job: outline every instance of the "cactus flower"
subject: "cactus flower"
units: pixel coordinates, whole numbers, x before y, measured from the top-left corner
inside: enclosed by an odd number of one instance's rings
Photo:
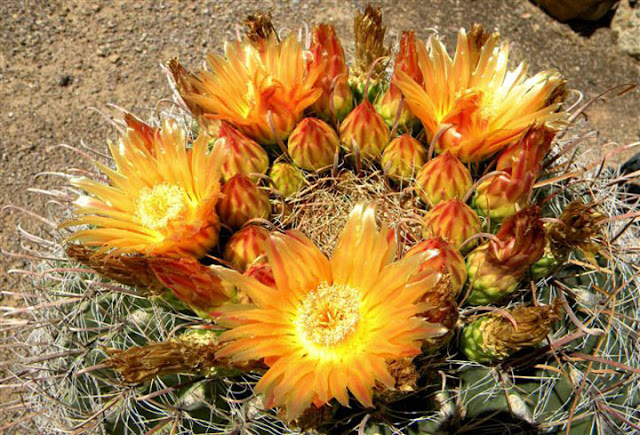
[[[339,139],[335,130],[322,120],[308,117],[302,120],[295,128],[291,134],[288,141],[288,152],[295,164],[304,169],[310,171],[317,171],[323,169],[328,169],[333,164],[335,155],[338,149],[339,143]]]
[[[276,189],[281,193],[284,198],[288,198],[299,192],[304,184],[304,175],[300,169],[292,164],[284,163],[275,163],[271,168],[269,175]]]
[[[538,207],[531,206],[506,219],[502,224],[496,236],[497,240],[492,240],[480,246],[468,255],[466,259],[468,276],[468,284],[471,290],[468,300],[471,305],[482,305],[497,301],[514,292],[523,278],[528,268],[535,263],[542,257],[545,247],[545,236],[543,224],[540,218],[540,211]]]
[[[426,163],[419,171],[415,180],[415,185],[416,191],[424,203],[432,207],[446,200],[464,198],[465,195],[473,185],[473,181],[470,173],[466,166],[452,154],[447,151]]]
[[[439,153],[447,150],[464,162],[477,162],[487,159],[515,140],[533,123],[543,124],[560,120],[565,116],[559,110],[566,94],[565,82],[557,72],[545,71],[527,79],[527,66],[523,62],[514,70],[508,71],[509,43],[499,44],[499,34],[487,34],[481,26],[475,26],[468,35],[462,28],[458,35],[456,53],[452,60],[438,37],[432,37],[429,51],[425,46],[418,45],[417,55],[423,79],[422,84],[403,71],[397,71],[395,83],[401,90],[410,109],[421,120],[430,141],[444,125],[450,125],[436,144],[436,149]]]
[[[211,71],[203,71],[196,77],[191,75],[187,78],[193,89],[186,89],[182,97],[190,106],[197,106],[204,118],[225,120],[263,145],[274,144],[280,139],[285,140],[301,118],[305,109],[314,103],[320,96],[322,91],[314,87],[320,73],[318,69],[308,70],[301,44],[293,34],[281,42],[277,40],[276,35],[272,35],[256,44],[250,39],[226,43],[224,56],[212,55],[208,56],[208,64]]]
[[[452,244],[457,249],[465,248],[461,245],[468,239],[481,231],[481,222],[475,211],[459,199],[451,199],[440,203],[430,210],[425,216],[423,220],[423,235],[425,238],[440,237]]]
[[[527,130],[520,140],[504,149],[497,160],[496,170],[505,172],[505,174],[494,175],[481,183],[478,187],[474,195],[473,205],[481,216],[486,216],[499,221],[511,215],[515,214],[517,210],[524,208],[528,202],[535,182],[541,171],[544,158],[550,148],[554,135],[553,131],[543,126],[533,126]]]
[[[115,163],[115,170],[98,163],[97,167],[111,180],[107,185],[91,179],[77,177],[71,181],[73,185],[88,193],[76,199],[74,212],[76,219],[65,222],[63,226],[89,225],[89,228],[75,232],[68,240],[77,240],[86,245],[119,254],[136,253],[146,255],[180,257],[188,256],[197,258],[203,255],[217,243],[220,226],[220,221],[215,211],[220,195],[220,149],[208,149],[208,136],[200,135],[188,150],[187,136],[174,122],[166,121],[160,130],[153,133],[151,127],[143,127],[139,123],[130,128],[117,144],[110,144],[109,148]]]
[[[349,404],[349,391],[365,407],[373,406],[374,385],[394,388],[395,382],[388,369],[388,361],[411,357],[420,353],[421,340],[440,336],[447,331],[439,325],[429,323],[418,315],[424,306],[419,301],[431,287],[428,279],[415,281],[423,254],[393,262],[395,244],[388,227],[377,230],[374,207],[358,205],[353,210],[341,234],[330,260],[301,232],[272,233],[267,250],[267,259],[273,270],[275,289],[228,268],[214,267],[220,277],[244,291],[254,303],[250,305],[221,307],[219,325],[232,327],[219,337],[226,345],[216,354],[216,358],[230,358],[234,361],[263,361],[269,368],[254,389],[263,396],[265,407],[283,406],[288,422],[298,417],[311,405],[319,407],[334,399],[345,406]]]
[[[342,120],[353,107],[353,96],[352,91],[348,83],[349,73],[343,49],[333,26],[328,24],[321,24],[313,27],[312,32],[312,42],[309,50],[314,55],[311,61],[307,66],[308,70],[319,69],[320,73],[314,74],[318,77],[314,86],[322,90],[322,94],[310,109],[324,119],[331,119],[333,115],[338,120]]]
[[[504,314],[492,313],[479,316],[464,328],[461,339],[461,347],[463,351],[470,360],[478,362],[489,362],[505,358],[523,348],[537,345],[549,334],[554,323],[561,318],[561,306],[556,302],[545,306],[520,306],[516,308],[506,310]]]
[[[217,209],[218,213],[223,223],[234,229],[240,228],[248,221],[255,218],[269,219],[271,215],[271,207],[268,196],[265,192],[259,189],[257,185],[246,176],[241,174],[237,174],[224,184],[222,188],[223,198],[218,202]]]
[[[254,279],[264,285],[271,288],[276,288],[276,283],[272,268],[266,259],[258,259],[250,264],[244,273],[244,275]]]
[[[427,156],[427,151],[419,141],[407,134],[404,134],[392,140],[384,150],[382,155],[381,164],[384,171],[387,176],[396,181],[408,180],[414,177],[419,169],[423,166]]]
[[[254,225],[248,225],[235,232],[227,242],[224,249],[223,258],[230,263],[237,269],[244,272],[251,263],[257,258],[266,253],[266,245],[269,235],[269,231],[262,227]]]
[[[350,152],[354,152],[354,141],[357,146],[360,154],[363,158],[370,159],[380,155],[389,142],[390,136],[390,132],[383,119],[375,110],[373,106],[369,101],[365,100],[360,104],[344,119],[339,128],[340,141],[343,147]]]

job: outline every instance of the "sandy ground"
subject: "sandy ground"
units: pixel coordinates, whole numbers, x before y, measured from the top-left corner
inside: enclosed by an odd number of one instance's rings
[[[104,109],[107,103],[113,103],[145,118],[152,113],[157,101],[170,95],[170,90],[159,64],[176,55],[190,68],[199,67],[207,52],[220,50],[222,39],[233,37],[237,22],[256,9],[256,2],[240,1],[93,1],[71,0],[65,1],[3,0],[0,4],[0,205],[11,204],[46,214],[55,211],[41,195],[27,192],[27,188],[42,188],[52,181],[50,176],[34,178],[41,171],[58,171],[67,167],[81,167],[85,164],[78,155],[53,146],[62,143],[78,145],[82,142],[101,150],[113,132],[109,124],[89,107]],[[390,41],[395,41],[402,30],[411,28],[425,38],[433,27],[452,40],[457,29],[477,22],[496,30],[512,41],[515,60],[529,59],[532,72],[555,67],[567,77],[570,87],[580,90],[589,98],[613,85],[640,80],[640,64],[617,50],[613,33],[608,27],[599,28],[588,37],[577,34],[569,26],[558,23],[526,0],[430,0],[375,2],[383,7]],[[325,21],[335,25],[348,51],[352,51],[351,21],[359,2],[271,1],[261,2],[260,9],[272,11],[276,27],[296,28],[303,22],[311,23]],[[640,138],[640,94],[637,90],[621,98],[610,98],[587,111],[592,126],[600,131],[600,142],[630,143]],[[0,258],[0,287],[11,292],[16,283],[7,276],[7,271],[24,265],[23,261],[6,254],[20,249],[15,225],[31,228],[31,223],[23,213],[6,209],[0,216],[1,247],[4,253]],[[16,304],[10,297],[5,295],[0,304]]]

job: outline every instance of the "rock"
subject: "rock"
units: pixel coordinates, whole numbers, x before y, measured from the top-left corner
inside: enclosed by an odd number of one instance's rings
[[[72,83],[73,79],[72,75],[64,74],[59,77],[58,84],[59,86],[64,87],[68,86]]]
[[[633,0],[622,0],[619,5],[611,24],[611,27],[617,37],[617,43],[620,50],[633,57],[640,60],[640,2]]]
[[[576,19],[588,21],[597,21],[609,12],[619,0],[536,0],[534,1],[550,15],[562,22]]]

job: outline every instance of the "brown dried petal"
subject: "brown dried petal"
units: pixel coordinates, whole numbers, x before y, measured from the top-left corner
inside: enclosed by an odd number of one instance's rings
[[[128,286],[135,287],[147,291],[149,295],[156,295],[160,294],[165,290],[165,286],[159,281],[150,266],[150,258],[140,255],[120,254],[97,251],[81,244],[69,244],[66,248],[66,252],[68,257],[81,263],[89,267],[102,276]]]
[[[606,216],[596,211],[593,203],[585,204],[579,201],[574,201],[568,205],[559,217],[562,223],[553,223],[548,226],[547,235],[553,255],[560,260],[566,259],[570,252],[575,249],[580,249],[586,256],[592,256],[598,248],[594,241],[601,233],[603,224],[606,220]]]
[[[354,29],[356,53],[355,71],[356,75],[363,75],[367,73],[372,63],[381,57],[389,55],[390,49],[384,46],[384,39],[386,28],[382,23],[382,12],[381,8],[376,8],[367,4],[364,14],[358,14],[354,20]],[[379,63],[375,69],[375,73],[378,75],[384,71],[384,63]]]
[[[265,13],[261,12],[257,12],[248,16],[244,21],[246,28],[245,34],[251,41],[256,42],[267,39],[273,35],[277,37],[277,33],[272,21],[272,17],[270,12]]]
[[[508,314],[515,320],[517,327],[507,317],[497,313],[489,314],[492,318],[486,324],[483,331],[483,346],[498,355],[507,356],[522,348],[536,345],[540,342],[549,334],[552,324],[560,319],[562,311],[561,305],[557,301],[549,305],[543,306],[520,306],[512,310],[508,310]]]

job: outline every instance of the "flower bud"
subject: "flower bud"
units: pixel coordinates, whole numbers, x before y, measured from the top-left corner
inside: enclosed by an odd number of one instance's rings
[[[339,129],[340,137],[340,141],[343,147],[350,152],[354,152],[354,141],[357,146],[360,154],[364,158],[372,158],[380,155],[389,142],[390,132],[384,121],[376,111],[371,103],[365,100],[354,109],[345,119],[341,124]]]
[[[291,134],[288,141],[288,152],[295,164],[304,169],[310,171],[315,171],[328,168],[333,164],[334,158],[338,148],[339,140],[338,136],[334,129],[324,122],[315,118],[305,118],[297,125]]]
[[[402,94],[399,88],[395,85],[397,71],[403,71],[417,83],[422,85],[423,81],[422,73],[418,64],[415,33],[413,31],[403,32],[400,44],[400,48],[394,63],[394,72],[389,86],[376,103],[376,109],[384,119],[388,126],[392,127],[397,118],[399,127],[407,127],[417,122],[417,118],[412,114],[406,102],[400,107],[400,102],[402,98]],[[400,108],[400,113],[398,117],[398,108]]]
[[[466,259],[468,275],[468,283],[471,291],[467,302],[473,305],[481,305],[497,301],[514,292],[518,286],[528,268],[535,263],[542,257],[545,247],[545,236],[543,224],[540,220],[540,210],[536,207],[529,207],[506,219],[496,235],[496,240],[492,240],[482,245],[469,254]]]
[[[393,139],[383,151],[381,163],[385,174],[392,179],[397,181],[406,180],[412,178],[423,165],[426,160],[427,152],[421,143],[414,138],[407,134],[404,134],[394,139]]]
[[[269,231],[262,227],[254,225],[248,225],[233,234],[226,244],[224,249],[223,258],[230,263],[237,269],[244,272],[249,265],[257,258],[266,253],[266,246],[269,235]]]
[[[474,195],[473,205],[480,215],[490,217],[495,220],[501,220],[516,213],[518,209],[525,207],[533,190],[533,186],[541,171],[544,158],[549,149],[555,133],[546,127],[535,126],[526,131],[522,139],[504,150],[498,158],[496,170],[505,172],[503,174],[495,175],[487,179],[479,185]]]
[[[241,174],[237,174],[224,184],[222,188],[222,192],[223,196],[218,203],[217,207],[217,211],[223,223],[234,229],[238,229],[248,221],[255,218],[260,218],[269,219],[271,215],[271,206],[269,200],[268,195],[264,192],[246,176]]]
[[[344,52],[333,26],[328,24],[322,24],[312,27],[312,42],[309,50],[313,54],[312,61],[307,65],[308,70],[321,69],[314,87],[322,89],[322,94],[311,107],[311,110],[326,119],[330,119],[332,114],[339,120],[343,119],[353,107],[353,95],[348,82],[349,73],[346,63]]]
[[[447,151],[426,163],[418,173],[415,182],[416,191],[424,203],[430,206],[434,206],[443,201],[458,198],[463,198],[473,184],[471,174],[464,164],[453,155]]]
[[[459,294],[467,278],[467,273],[464,258],[456,248],[442,238],[434,237],[423,241],[412,247],[404,256],[409,257],[428,250],[433,250],[435,255],[427,258],[419,270],[421,272],[430,270],[448,275],[452,291],[456,297]]]
[[[554,302],[550,305],[544,306],[520,306],[516,308],[505,310],[507,313],[492,313],[481,316],[475,319],[464,328],[461,339],[461,346],[463,351],[470,360],[478,362],[488,362],[506,358],[523,348],[537,345],[550,333],[553,323],[559,320],[561,316],[561,309],[559,304]]]
[[[451,199],[439,203],[425,215],[423,222],[423,235],[425,238],[436,237],[440,237],[451,243],[457,249],[462,249],[462,243],[475,234],[481,232],[481,223],[479,218],[475,212],[469,206],[458,199]]]
[[[221,171],[225,182],[237,174],[265,174],[269,165],[269,159],[267,153],[260,145],[237,130],[227,123],[222,122],[219,132],[219,139],[215,142],[216,146],[220,146],[224,150],[221,154],[222,156]]]
[[[170,289],[175,297],[192,308],[202,317],[208,317],[208,313],[213,309],[232,299],[234,295],[233,287],[224,283],[209,267],[203,265],[196,260],[188,257],[177,259],[165,257],[155,257],[151,263],[151,268],[160,282]]]
[[[281,193],[283,197],[288,198],[299,192],[304,184],[304,175],[301,170],[292,164],[284,163],[277,163],[272,166],[269,175],[276,189]]]

